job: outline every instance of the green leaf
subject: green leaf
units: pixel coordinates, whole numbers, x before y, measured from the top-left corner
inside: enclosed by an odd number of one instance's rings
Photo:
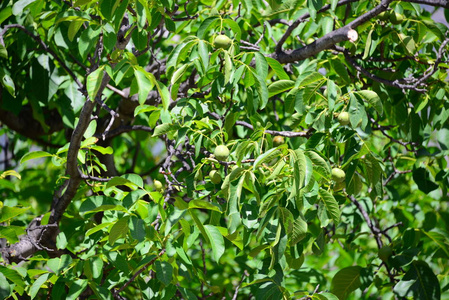
[[[345,65],[337,58],[330,60],[331,64],[331,65],[337,75],[338,75],[339,79],[341,79],[347,84],[352,83]]]
[[[109,146],[105,148],[101,146],[96,145],[89,148],[92,150],[94,150],[104,155],[109,154],[113,154],[113,148]]]
[[[224,20],[223,18],[223,23],[229,26],[233,32],[235,36],[234,35],[234,39],[237,41],[240,41],[241,37],[241,30],[239,25],[238,24],[238,23],[231,19],[227,18],[225,18]]]
[[[447,257],[449,257],[449,239],[448,235],[437,231],[427,231],[421,230],[421,232],[422,232],[430,238],[440,249],[446,253]]]
[[[205,69],[205,72],[208,68],[209,64],[209,50],[207,44],[202,40],[201,39],[198,43],[198,51],[200,59]]]
[[[19,293],[24,290],[24,289],[27,285],[27,284],[24,279],[26,275],[26,273],[22,275],[22,274],[15,270],[2,266],[0,266],[0,273],[5,279],[0,278],[0,299],[7,299],[7,297],[1,297],[3,296],[2,292],[3,292],[7,293],[10,286],[9,285],[8,280],[13,282],[16,286],[13,288]],[[3,287],[2,284],[6,284]],[[8,287],[5,287],[7,283]]]
[[[327,84],[327,89],[326,87],[327,92],[327,96],[328,102],[329,111],[331,112],[334,110],[334,106],[337,99],[338,94],[337,87],[334,81],[328,79]]]
[[[207,18],[203,21],[198,29],[197,33],[197,37],[200,39],[204,40],[205,38],[206,33],[210,32],[210,27],[214,26],[216,22],[220,20],[217,16],[212,16],[208,18]]]
[[[21,208],[17,207],[15,207],[3,206],[3,208],[1,210],[0,219],[0,223],[6,222],[17,216],[22,214],[30,209],[30,207]]]
[[[0,44],[0,58],[8,59],[8,53],[6,47]],[[0,24],[2,23],[0,20]],[[9,89],[8,92],[10,92]],[[12,95],[13,97],[15,96],[13,95]]]
[[[137,23],[139,31],[140,31],[145,27],[147,20],[146,10],[144,5],[142,1],[137,0],[136,3],[136,8],[135,6],[137,17]]]
[[[299,85],[296,87],[304,87],[310,85],[319,81],[324,81],[325,79],[325,77],[321,74],[317,72],[314,72],[302,79],[301,78],[301,77],[298,78],[299,82],[295,82]]]
[[[126,236],[126,233],[127,235],[129,228],[128,226],[129,216],[121,218],[111,227],[109,234],[109,244],[112,245],[120,238]]]
[[[90,235],[103,229],[104,228],[108,227],[114,223],[112,222],[104,222],[86,231],[86,237]]]
[[[8,176],[13,176],[19,179],[20,181],[21,177],[20,175],[17,171],[13,170],[9,170],[2,172],[0,175],[0,179],[3,179],[7,177]]]
[[[237,231],[236,230],[233,234],[229,234],[228,230],[226,228],[217,226],[217,228],[224,237],[230,241],[235,245],[241,250],[243,250],[243,246],[244,247],[242,238],[239,232]]]
[[[220,258],[223,254],[225,250],[223,237],[219,230],[215,226],[211,225],[204,225],[204,229],[209,239],[212,248],[212,252],[213,258],[218,264]]]
[[[230,81],[232,73],[233,67],[232,60],[229,54],[230,53],[226,51],[224,54],[224,75],[225,80],[224,83],[226,84]]]
[[[0,273],[0,299],[8,299],[11,293],[11,287],[8,281],[3,273]]]
[[[54,155],[44,151],[33,151],[35,152],[30,152],[26,154],[21,158],[20,162],[21,164],[29,160],[39,158],[52,156]]]
[[[0,226],[0,238],[5,238],[11,244],[15,243],[19,241],[19,236],[20,236],[26,233],[24,228],[19,226],[16,226],[10,225],[8,226]]]
[[[370,56],[370,51],[372,43],[372,36],[373,30],[371,30],[368,35],[366,40],[364,53],[362,59],[364,60],[368,57]]]
[[[280,80],[274,82],[269,86],[268,87],[269,97],[271,97],[277,94],[284,92],[293,88],[295,84],[295,82],[291,80]]]
[[[134,189],[139,186],[136,185],[126,178],[122,177],[114,177],[106,183],[106,188],[109,188],[120,185],[125,185]]]
[[[290,235],[290,246],[294,246],[306,237],[308,227],[307,223],[301,215],[294,220],[292,231]]]
[[[31,299],[34,299],[36,296],[41,287],[47,280],[50,274],[48,273],[41,275],[39,278],[34,281],[30,289],[30,295]]]
[[[84,20],[74,20],[72,21],[71,21],[69,26],[68,33],[68,37],[70,41],[73,41],[76,35],[81,27],[85,22]]]
[[[37,0],[20,0],[15,3],[14,4],[12,8],[12,14],[16,16],[17,16],[23,13],[23,12],[27,6],[36,1]]]
[[[92,136],[95,134],[97,128],[97,124],[96,120],[92,120],[89,124],[86,130],[83,135],[83,137],[87,140],[84,140],[81,144],[81,148],[83,148],[93,144],[97,142],[99,140],[96,138]]]
[[[323,189],[319,189],[319,194],[327,211],[330,215],[336,226],[340,222],[340,218],[341,212],[339,208],[339,206],[333,195],[327,191]]]
[[[273,69],[280,80],[290,80],[290,78],[285,71],[280,63],[276,60],[272,58],[268,57],[265,58],[270,67]]]
[[[180,67],[174,72],[172,77],[171,80],[171,84],[173,85],[177,83],[181,80],[183,75],[185,74],[186,70],[190,65],[191,64],[185,64]]]
[[[401,297],[410,297],[414,299],[421,299],[430,300],[441,299],[441,290],[439,281],[430,267],[423,261],[414,261],[410,264],[410,268],[400,281],[395,285],[394,290],[395,294]]]
[[[68,266],[72,263],[72,259],[69,255],[65,254],[58,258],[54,258],[47,261],[47,265],[53,272],[57,274],[59,273]]]
[[[318,10],[323,7],[322,0],[308,0],[307,3],[308,11],[312,20],[315,21],[317,13]]]
[[[2,77],[2,85],[5,87],[9,94],[15,98],[15,86],[14,82],[10,76],[6,74]]]
[[[281,153],[277,148],[273,148],[271,149],[259,156],[257,158],[254,163],[253,167],[253,171],[255,171],[262,163],[271,161],[272,160],[279,157]]]
[[[152,89],[154,87],[154,83],[153,82],[148,75],[148,71],[147,73],[143,68],[139,66],[135,66],[134,69],[134,74],[139,88],[138,95],[138,100],[141,105],[143,105],[144,104],[149,93]]]
[[[350,117],[350,122],[352,127],[355,129],[362,120],[364,115],[366,115],[366,114],[363,103],[360,101],[351,92],[350,97],[349,110],[348,110]]]
[[[12,7],[10,6],[9,6],[2,8],[2,10],[0,12],[0,24],[1,24],[8,18],[12,15]]]
[[[166,134],[179,129],[180,128],[178,124],[174,124],[164,123],[166,124],[161,124],[157,126],[156,127],[153,134],[153,137],[156,137],[161,135]]]
[[[359,95],[371,105],[379,114],[379,115],[383,115],[383,106],[382,102],[380,98],[377,94],[376,92],[369,90],[364,90],[356,92]]]
[[[86,80],[86,87],[90,101],[94,102],[98,92],[101,86],[102,81],[104,77],[104,69],[105,65],[101,66],[93,72],[89,74]]]
[[[156,260],[155,262],[156,274],[157,279],[162,282],[165,286],[169,285],[172,279],[173,273],[173,268],[171,264],[167,262],[163,261]]]
[[[261,78],[258,74],[254,73],[253,74],[254,78],[256,79],[255,83],[257,92],[259,97],[259,103],[260,109],[266,108],[265,107],[268,102],[268,89],[265,80]]]
[[[65,299],[68,300],[76,300],[81,293],[85,290],[88,284],[88,280],[86,279],[77,279],[73,280],[70,286],[69,291]]]
[[[255,55],[256,71],[257,75],[259,75],[261,79],[265,80],[268,75],[268,65],[265,56],[258,52],[255,52],[254,55]]]
[[[428,171],[424,168],[420,167],[422,168],[418,168],[413,171],[413,179],[417,185],[420,190],[427,194],[434,190],[438,188],[437,184],[430,180],[430,175]]]
[[[201,209],[205,209],[215,211],[222,213],[222,212],[219,207],[218,207],[212,203],[202,200],[193,200],[189,202],[189,209],[196,208]]]
[[[292,233],[294,220],[293,215],[289,210],[283,207],[278,207],[277,211],[279,215],[279,217],[282,223],[280,224],[282,224],[285,231],[288,235]]]
[[[299,149],[298,149],[294,151],[290,151],[291,155],[290,156],[292,159],[294,175],[294,183],[296,191],[299,192],[300,189],[304,187],[305,183],[306,176],[307,166],[306,158],[303,151]]]
[[[313,151],[305,151],[304,154],[308,157],[309,157],[313,164],[313,168],[317,173],[326,178],[330,178],[331,173],[331,169],[329,163],[324,160],[319,154]]]
[[[137,174],[136,174],[128,173],[130,174],[125,174],[120,177],[124,178],[130,182],[141,188],[143,188],[143,180],[141,176]]]
[[[170,93],[168,89],[162,82],[158,81],[157,80],[155,84],[161,97],[162,101],[162,105],[165,110],[168,110],[170,103],[171,99],[170,97]]]
[[[359,266],[353,266],[347,267],[342,269],[335,274],[332,280],[331,287],[331,292],[336,295],[340,299],[346,299],[350,294],[361,286],[360,274],[363,268]]]

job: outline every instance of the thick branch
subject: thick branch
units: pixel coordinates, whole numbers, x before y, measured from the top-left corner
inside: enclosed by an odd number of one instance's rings
[[[306,19],[310,18],[310,13],[306,13],[299,18],[289,26],[284,34],[281,38],[276,46],[276,51],[275,49],[275,53],[282,52],[282,47],[285,42],[289,36],[290,36],[294,29],[298,27],[301,23],[305,22]],[[342,0],[337,3],[337,7],[339,6],[358,1],[359,0]],[[318,14],[328,10],[332,7],[329,3],[316,12],[318,13]],[[276,20],[271,20],[270,25],[273,22],[285,24],[288,24],[288,22],[284,20],[280,20],[280,22],[277,18]]]
[[[91,120],[91,116],[96,103],[88,99],[87,99],[80,114],[79,121],[74,131],[73,131],[67,156],[67,167],[66,174],[70,177],[69,180],[66,191],[58,201],[53,205],[49,223],[58,223],[66,209],[75,195],[82,179],[82,177],[78,170],[78,154],[84,133],[89,125]],[[97,97],[100,98],[102,93],[110,79],[109,75],[105,72]]]
[[[442,7],[448,9],[449,9],[449,1],[447,0],[401,0],[404,2],[410,2],[415,3],[428,5],[436,7]]]
[[[276,48],[276,52],[270,56],[282,63],[290,63],[303,60],[316,55],[324,50],[329,49],[336,44],[351,39],[348,35],[349,32],[387,9],[392,0],[383,0],[380,4],[371,10],[364,14],[345,26],[337,29],[321,37],[311,44],[301,48],[299,48],[291,52],[285,52],[281,50],[279,46]]]

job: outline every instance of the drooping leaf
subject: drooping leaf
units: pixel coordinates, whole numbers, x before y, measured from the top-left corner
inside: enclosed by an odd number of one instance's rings
[[[215,261],[218,263],[225,250],[223,237],[220,232],[215,226],[211,225],[204,225],[204,229],[209,239],[212,249],[212,255]]]

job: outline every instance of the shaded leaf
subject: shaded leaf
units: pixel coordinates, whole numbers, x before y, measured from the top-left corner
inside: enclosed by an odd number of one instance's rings
[[[331,292],[336,295],[340,299],[346,299],[349,295],[351,293],[357,289],[361,286],[361,282],[360,278],[361,276],[361,272],[363,268],[359,266],[352,266],[350,267],[344,268],[336,273],[332,280],[331,287]]]

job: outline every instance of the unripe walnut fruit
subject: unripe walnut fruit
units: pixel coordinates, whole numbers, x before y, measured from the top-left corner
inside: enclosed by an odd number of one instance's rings
[[[219,184],[220,183],[222,179],[221,176],[217,170],[214,170],[210,171],[209,175],[211,182],[215,184]]]
[[[158,180],[154,180],[154,186],[157,191],[161,191],[163,188],[163,184]]]
[[[339,183],[345,181],[345,173],[342,169],[338,168],[333,168],[332,171],[332,178],[335,182]]]
[[[217,35],[214,40],[214,46],[215,48],[219,48],[227,50],[230,46],[232,44],[232,40],[228,37],[225,35]]]
[[[337,119],[340,124],[340,125],[344,126],[349,124],[350,122],[349,117],[349,113],[347,112],[342,112],[338,115]]]
[[[285,143],[284,137],[282,136],[275,136],[273,139],[273,144],[276,148],[277,147]]]
[[[224,145],[220,145],[216,147],[214,153],[215,158],[220,161],[226,161],[229,156],[230,152],[228,148]]]

